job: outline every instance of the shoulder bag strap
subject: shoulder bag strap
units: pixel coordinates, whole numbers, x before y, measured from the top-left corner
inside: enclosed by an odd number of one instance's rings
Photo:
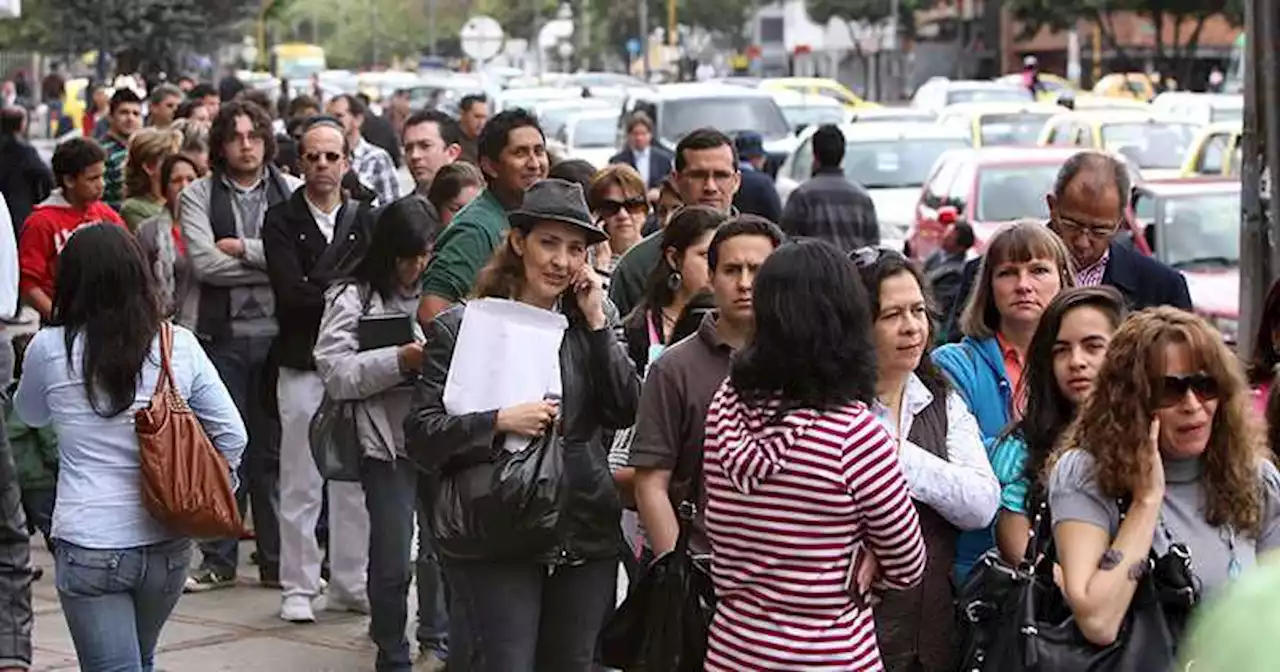
[[[704,488],[703,479],[704,471],[705,447],[703,453],[699,455],[693,469],[690,493],[679,505],[677,512],[677,518],[679,530],[675,551],[682,554],[688,553],[688,547],[694,524],[702,503]]]
[[[168,321],[162,321],[158,332],[160,355],[161,360],[155,389],[153,393],[153,404],[155,399],[163,399],[172,387],[172,369],[171,365],[172,343],[172,327]]]

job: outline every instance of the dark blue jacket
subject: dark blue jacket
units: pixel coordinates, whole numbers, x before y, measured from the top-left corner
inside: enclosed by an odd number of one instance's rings
[[[1157,260],[1114,242],[1110,245],[1110,256],[1102,282],[1119,290],[1126,300],[1130,310],[1137,311],[1151,307],[1166,305],[1192,311],[1193,307],[1185,278],[1180,272]]]
[[[649,176],[647,188],[657,188],[668,175],[672,172],[674,164],[674,156],[668,151],[656,145],[651,145],[649,151]],[[625,147],[622,151],[611,157],[609,164],[621,163],[626,164],[638,169],[635,163],[635,155],[630,147]]]
[[[732,204],[742,213],[758,215],[779,224],[782,214],[782,205],[773,180],[768,174],[758,170],[745,162],[741,166],[741,184]]]

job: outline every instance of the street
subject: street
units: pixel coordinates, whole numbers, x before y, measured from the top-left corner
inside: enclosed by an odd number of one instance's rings
[[[354,614],[335,614],[316,609],[317,624],[292,625],[279,620],[280,592],[255,586],[256,568],[243,563],[240,569],[241,584],[232,589],[183,596],[163,630],[156,658],[156,672],[210,672],[223,670],[241,672],[361,672],[372,670],[376,649],[367,637],[368,617]],[[45,571],[43,579],[33,583],[33,608],[35,616],[33,671],[77,670],[75,650],[58,602],[54,582],[53,559],[41,541],[32,544],[32,563]],[[247,559],[253,548],[252,541],[241,544],[241,559]],[[409,632],[417,625],[411,619]]]

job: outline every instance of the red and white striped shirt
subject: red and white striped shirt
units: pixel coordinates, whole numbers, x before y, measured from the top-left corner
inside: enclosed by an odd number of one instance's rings
[[[749,670],[882,670],[871,610],[858,610],[844,587],[856,547],[871,551],[879,561],[884,583],[890,588],[907,588],[922,579],[926,553],[917,516],[892,438],[865,405],[857,402],[829,411],[799,410],[776,416],[777,402],[752,406],[742,402],[728,380],[717,393],[707,414],[704,473],[707,498],[706,524],[713,552],[712,571],[718,601],[710,634],[706,670],[730,672]]]

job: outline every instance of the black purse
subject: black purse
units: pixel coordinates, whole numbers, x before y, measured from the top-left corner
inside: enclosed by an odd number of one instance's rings
[[[519,453],[510,453],[498,446],[496,459],[445,472],[438,483],[432,517],[436,543],[448,554],[459,557],[476,556],[495,558],[527,559],[550,552],[560,541],[558,530],[567,490],[564,481],[564,441],[559,420],[552,430],[539,437]]]
[[[1163,558],[1151,552],[1148,559],[1148,571],[1143,574],[1115,642],[1102,648],[1085,639],[1051,574],[1056,560],[1046,504],[1039,504],[1026,556],[1018,568],[1010,568],[993,548],[976,567],[962,588],[961,614],[966,633],[964,670],[1012,672],[1018,670],[1041,672],[1161,672],[1172,669],[1176,659],[1176,617],[1172,622],[1167,612],[1178,613],[1180,604],[1189,609],[1198,591],[1171,584],[1162,590],[1157,584],[1189,577],[1189,555],[1184,547],[1173,548]],[[1128,505],[1121,501],[1121,521]],[[1172,605],[1161,598],[1177,599]]]
[[[679,533],[675,549],[653,562],[603,628],[600,637],[601,662],[606,666],[630,672],[699,672],[703,670],[710,625],[715,605],[714,587],[707,569],[694,559],[689,550],[689,541],[702,491],[702,463],[699,457],[690,496],[679,505]]]

